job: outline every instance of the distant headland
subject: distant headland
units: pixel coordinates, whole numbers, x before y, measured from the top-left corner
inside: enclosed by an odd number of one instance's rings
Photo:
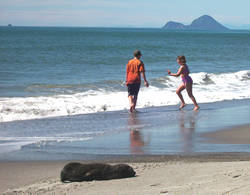
[[[181,23],[172,21],[167,22],[163,27],[163,29],[172,30],[202,30],[219,31],[224,31],[231,30],[226,27],[218,22],[212,17],[208,15],[204,15],[196,19],[189,25],[185,25]]]

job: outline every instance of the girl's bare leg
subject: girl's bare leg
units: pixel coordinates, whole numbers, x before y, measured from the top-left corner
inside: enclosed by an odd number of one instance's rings
[[[177,90],[176,89],[176,93],[179,97],[181,101],[180,109],[184,108],[186,105],[186,104],[181,93],[185,88],[186,88],[184,84],[181,84]]]
[[[194,96],[193,97],[192,88],[192,83],[186,83],[186,89],[189,96],[193,102],[194,106],[195,106],[193,110],[198,110],[199,108],[199,107]]]

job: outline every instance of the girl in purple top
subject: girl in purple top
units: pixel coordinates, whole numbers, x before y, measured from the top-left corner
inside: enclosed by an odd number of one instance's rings
[[[181,66],[176,74],[170,72],[172,71],[168,70],[168,74],[171,76],[173,76],[177,77],[181,76],[183,82],[176,91],[176,92],[179,97],[181,101],[180,109],[184,108],[186,105],[186,104],[181,93],[184,89],[186,89],[189,96],[193,102],[195,107],[194,108],[193,110],[198,110],[199,108],[199,107],[194,96],[193,97],[192,89],[193,81],[189,74],[190,73],[187,65],[186,64],[186,60],[185,56],[178,56],[177,59],[177,63]]]

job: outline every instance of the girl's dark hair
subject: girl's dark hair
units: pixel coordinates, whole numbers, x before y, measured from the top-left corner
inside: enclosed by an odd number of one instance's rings
[[[186,59],[184,55],[180,56],[177,57],[177,58],[182,64],[186,64]]]

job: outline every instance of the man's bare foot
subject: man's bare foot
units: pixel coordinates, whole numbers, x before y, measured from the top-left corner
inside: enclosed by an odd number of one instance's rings
[[[130,112],[133,113],[134,109],[132,105],[130,108]]]
[[[199,110],[200,107],[199,106],[195,106],[193,110],[195,111]]]
[[[133,112],[133,113],[140,112],[138,110],[134,109]]]
[[[186,106],[188,104],[184,104],[182,103],[179,108],[180,110]]]

